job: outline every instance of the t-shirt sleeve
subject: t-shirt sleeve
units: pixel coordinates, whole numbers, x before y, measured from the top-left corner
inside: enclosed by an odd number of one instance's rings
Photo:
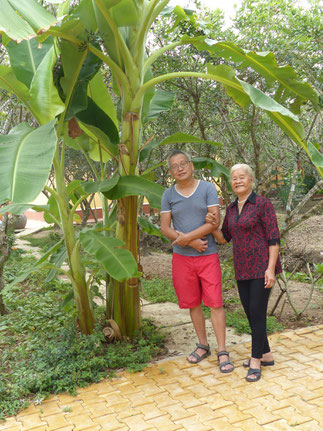
[[[217,191],[215,186],[211,183],[207,183],[207,197],[206,199],[207,203],[207,207],[213,206],[217,206],[219,205],[219,201]]]
[[[231,242],[229,241],[233,238],[232,237],[229,231],[228,224],[228,210],[227,210],[225,215],[221,230],[224,237],[227,242]]]
[[[260,213],[260,217],[265,233],[268,244],[271,245],[280,244],[280,234],[276,214],[273,205],[267,198],[262,205],[262,209]]]
[[[165,190],[162,196],[161,203],[161,213],[170,212],[171,212],[171,208],[169,196],[169,189]]]

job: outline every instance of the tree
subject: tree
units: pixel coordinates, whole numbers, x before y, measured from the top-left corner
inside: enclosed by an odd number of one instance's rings
[[[179,7],[166,7],[170,0],[83,0],[69,11],[69,0],[59,5],[57,13],[61,20],[32,1],[3,0],[4,12],[0,18],[0,30],[6,34],[5,42],[12,66],[0,68],[0,85],[8,91],[16,94],[41,125],[35,130],[22,123],[0,140],[0,180],[5,186],[0,193],[0,201],[9,200],[13,204],[6,209],[16,213],[24,210],[43,187],[53,161],[56,188],[45,187],[51,195],[48,208],[43,208],[62,228],[70,269],[67,273],[71,280],[78,309],[81,331],[90,334],[94,325],[94,316],[80,251],[81,246],[89,253],[95,255],[110,277],[108,293],[108,316],[116,321],[124,336],[132,336],[141,325],[137,260],[138,228],[138,195],[145,195],[153,207],[159,207],[162,187],[147,179],[147,171],[139,175],[140,152],[159,146],[185,142],[201,144],[205,141],[183,133],[178,133],[165,139],[142,142],[143,125],[151,118],[165,109],[164,95],[154,89],[159,83],[179,78],[199,78],[221,83],[232,98],[243,108],[253,104],[262,109],[293,139],[309,153],[302,128],[296,115],[252,85],[237,78],[234,69],[228,66],[208,64],[203,71],[179,71],[153,76],[152,67],[157,58],[182,45],[188,45],[254,68],[272,82],[277,80],[286,93],[285,102],[293,98],[317,101],[317,95],[308,84],[297,83],[292,69],[279,68],[272,53],[264,56],[246,51],[229,42],[215,42],[204,37],[184,36],[179,40],[162,47],[147,57],[145,49],[151,25],[160,13],[176,15],[176,25],[183,19],[197,24],[193,12]],[[109,235],[113,224],[105,202],[104,227],[81,232],[78,237],[73,227],[73,217],[80,200],[94,191],[103,193],[106,198],[117,201],[117,217],[114,237]],[[82,150],[91,164],[91,157],[100,161],[101,171],[93,170],[97,178],[97,183],[84,185],[80,199],[75,198],[74,190],[81,190],[79,182],[66,186],[64,178],[65,147],[69,144]],[[102,63],[109,68],[113,77],[113,88],[119,98],[119,121],[109,93],[99,70]],[[109,159],[114,165],[110,179],[105,178]],[[29,182],[27,195],[24,180],[27,175]],[[28,56],[23,68],[21,60]],[[38,164],[40,153],[44,158]],[[30,170],[31,158],[34,164]]]

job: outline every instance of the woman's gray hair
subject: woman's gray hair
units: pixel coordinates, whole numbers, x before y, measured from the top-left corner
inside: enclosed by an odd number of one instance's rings
[[[187,159],[189,161],[191,161],[189,154],[184,151],[180,150],[174,150],[168,155],[167,160],[167,164],[169,169],[170,167],[170,159],[175,156],[180,154],[184,155]]]
[[[248,175],[254,180],[252,185],[252,189],[255,189],[256,185],[256,180],[255,175],[253,170],[249,165],[241,163],[239,163],[232,166],[230,172],[230,179],[234,171],[241,168],[245,170]]]
[[[254,179],[255,177],[254,173],[252,169],[249,165],[241,163],[239,163],[232,166],[230,172],[230,178],[232,174],[232,173],[236,170],[241,168],[245,170],[250,177]]]

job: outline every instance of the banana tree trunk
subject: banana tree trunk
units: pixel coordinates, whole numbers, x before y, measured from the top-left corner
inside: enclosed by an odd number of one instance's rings
[[[131,338],[135,332],[141,329],[141,315],[139,291],[139,282],[138,278],[132,278],[127,281],[121,282],[114,280],[110,280],[110,285],[108,290],[109,294],[107,305],[108,314],[118,325],[122,335]],[[137,262],[138,254],[138,230],[137,226],[138,208],[138,196],[129,196],[119,200],[118,205],[118,217],[116,234],[117,238],[122,239],[125,243],[124,247],[131,251]]]
[[[139,278],[133,278],[120,283],[115,280],[111,280],[107,306],[107,310],[118,325],[122,335],[131,338],[141,327],[141,313],[139,291]],[[138,171],[138,151],[141,133],[141,123],[139,115],[135,112],[126,112],[123,117],[122,128],[122,143],[120,147],[120,154],[119,171],[121,175],[136,175]],[[118,200],[117,213],[116,237],[120,239],[125,243],[124,247],[131,251],[137,263],[138,260],[138,196],[128,196]]]

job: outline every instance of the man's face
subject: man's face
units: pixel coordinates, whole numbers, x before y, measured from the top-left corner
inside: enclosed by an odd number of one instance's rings
[[[169,171],[172,176],[176,181],[180,181],[187,180],[191,178],[192,178],[194,168],[193,167],[193,163],[189,161],[185,155],[183,154],[178,154],[170,158],[170,166]]]

